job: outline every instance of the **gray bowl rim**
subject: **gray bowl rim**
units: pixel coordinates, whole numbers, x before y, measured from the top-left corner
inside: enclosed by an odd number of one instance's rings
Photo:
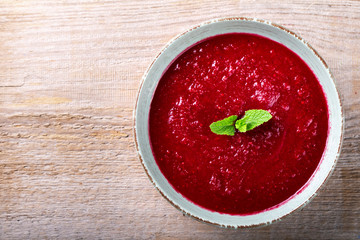
[[[261,227],[280,221],[287,216],[305,207],[317,194],[326,184],[333,172],[340,155],[343,143],[345,123],[344,112],[342,105],[342,99],[337,88],[336,89],[335,79],[324,59],[320,55],[311,45],[296,33],[278,24],[262,19],[246,17],[226,17],[224,18],[217,18],[206,21],[196,25],[177,35],[173,38],[165,45],[154,59],[146,70],[141,80],[137,95],[133,113],[133,127],[134,141],[138,157],[149,179],[157,190],[166,200],[183,214],[196,220],[201,222],[223,228],[231,228],[235,229],[242,228],[256,228]],[[323,67],[328,71],[330,82],[334,85],[340,109],[341,127],[341,131],[336,155],[331,168],[326,177],[321,184],[308,199],[308,200],[298,206],[288,213],[270,221],[257,224],[245,225],[226,225],[211,221],[195,216],[190,212],[186,211],[180,206],[169,198],[157,184],[149,172],[144,162],[145,161],[140,151],[140,147],[137,135],[137,114],[140,96],[142,88],[150,70],[159,57],[165,52],[167,48],[181,37],[194,30],[203,26],[224,21],[248,21],[265,24],[281,30],[291,35],[302,42],[306,47],[312,51],[321,62]],[[189,46],[190,47],[196,45],[196,43]],[[306,183],[301,189],[305,187]],[[211,211],[206,209],[204,210]]]

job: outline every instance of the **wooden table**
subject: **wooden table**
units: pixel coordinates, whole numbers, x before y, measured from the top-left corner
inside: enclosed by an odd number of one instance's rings
[[[356,239],[360,238],[360,144],[360,1],[270,1],[220,1],[214,0],[192,1],[167,1],[163,0],[139,1],[24,1],[2,0],[0,7],[0,239],[204,239],[232,239],[236,238],[267,239]],[[304,208],[279,222],[262,228],[239,230],[223,229],[201,223],[183,215],[161,197],[149,181],[138,159],[134,145],[133,126],[133,110],[142,74],[161,49],[171,38],[196,24],[215,17],[244,16],[266,19],[287,27],[305,38],[326,60],[336,80],[336,84],[341,95],[346,118],[345,135],[341,157],[332,176],[312,202]]]

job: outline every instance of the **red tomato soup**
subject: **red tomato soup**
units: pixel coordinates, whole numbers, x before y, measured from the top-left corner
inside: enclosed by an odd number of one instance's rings
[[[252,214],[278,205],[293,195],[308,181],[320,162],[326,143],[328,128],[328,111],[326,99],[317,78],[304,61],[297,55],[283,45],[258,35],[231,33],[210,38],[192,47],[177,58],[163,75],[154,94],[150,109],[149,126],[150,140],[154,157],[162,173],[173,187],[187,199],[204,208],[221,213],[236,214]],[[236,132],[234,136],[217,135],[210,130],[209,126],[212,122],[220,120],[232,115],[238,115],[240,119],[248,109],[263,109],[270,112],[274,118],[258,127],[245,133]]]

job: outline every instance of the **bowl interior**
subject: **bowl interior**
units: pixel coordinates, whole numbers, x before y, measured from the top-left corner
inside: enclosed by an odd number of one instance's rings
[[[279,219],[302,206],[311,199],[333,170],[340,151],[343,127],[343,120],[340,99],[328,67],[318,54],[303,40],[291,32],[277,25],[259,20],[239,18],[235,19],[220,19],[202,24],[180,35],[167,44],[144,75],[142,86],[139,93],[135,114],[135,123],[136,143],[141,161],[150,179],[163,196],[167,199],[177,208],[196,219],[226,227],[246,227],[267,224]],[[239,32],[257,34],[281,43],[297,54],[303,59],[316,75],[323,89],[328,104],[329,114],[329,129],[327,143],[320,164],[306,185],[293,196],[281,204],[265,211],[250,215],[241,216],[225,214],[209,211],[194,204],[175,191],[162,174],[154,159],[150,145],[148,123],[150,106],[155,89],[162,75],[170,64],[183,52],[200,41],[212,36],[235,32]]]

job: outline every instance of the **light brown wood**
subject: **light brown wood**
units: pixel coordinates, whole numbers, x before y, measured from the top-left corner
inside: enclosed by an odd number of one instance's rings
[[[214,0],[192,1],[166,1],[162,0],[140,1],[22,1],[2,0],[0,7],[0,239],[110,239],[232,239],[237,238],[266,239],[358,239],[360,235],[360,193],[359,189],[360,173],[360,30],[360,1],[263,1],[220,1]],[[161,197],[149,181],[137,157],[132,132],[133,110],[142,74],[167,41],[194,25],[212,18],[242,16],[266,19],[284,26],[299,34],[311,44],[327,62],[335,78],[342,97],[346,120],[345,135],[342,153],[333,175],[310,204],[279,222],[263,228],[239,230],[222,229],[201,223],[184,216]]]

